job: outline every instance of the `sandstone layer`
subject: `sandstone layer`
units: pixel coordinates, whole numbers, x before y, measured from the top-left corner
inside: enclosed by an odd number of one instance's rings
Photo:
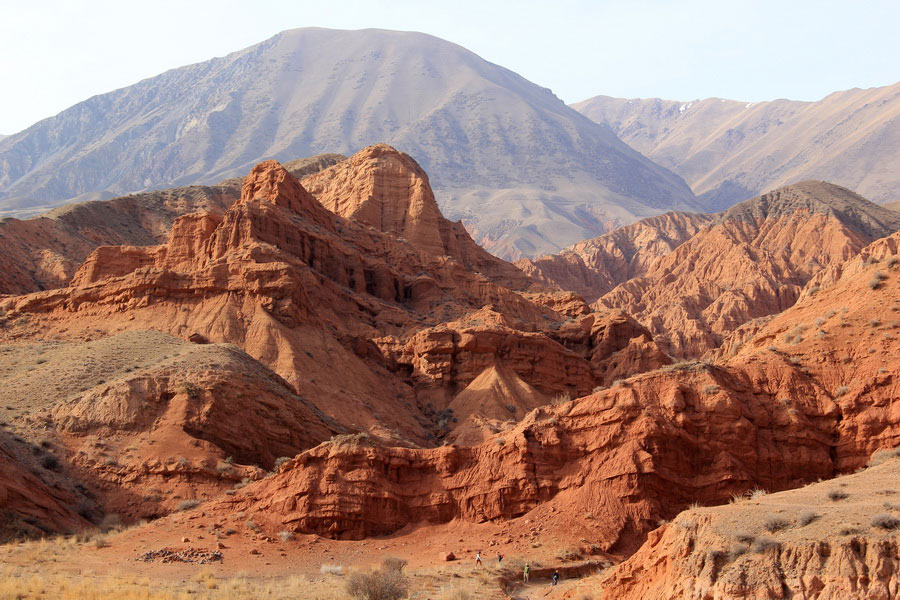
[[[900,473],[900,462],[895,457],[866,471],[788,492],[743,499],[731,505],[687,510],[672,522],[651,533],[643,547],[598,584],[603,599],[648,600],[759,598],[800,598],[812,600],[892,599],[900,585],[900,546],[890,524],[898,515],[895,484]]]

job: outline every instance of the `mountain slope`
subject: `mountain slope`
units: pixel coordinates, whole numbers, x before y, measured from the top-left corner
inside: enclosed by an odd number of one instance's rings
[[[119,90],[91,98],[0,142],[0,209],[35,210],[87,192],[122,193],[156,187],[210,182],[244,173],[259,160],[270,157],[282,160],[324,152],[350,153],[376,142],[387,142],[416,157],[431,176],[441,205],[450,219],[464,218],[476,238],[497,254],[515,256],[552,251],[630,221],[673,208],[696,208],[694,197],[682,180],[625,145],[610,131],[573,111],[547,90],[456,45],[423,34],[377,30],[348,31],[303,29],[286,31],[258,45],[210,61],[176,69]]]
[[[664,340],[664,348],[672,355],[696,356],[719,345],[723,337],[748,321],[784,311],[796,302],[803,287],[821,270],[841,264],[872,242],[900,229],[900,215],[870,202],[846,189],[823,182],[809,181],[781,188],[740,204],[719,215],[714,221],[676,249],[653,263],[645,274],[621,284],[598,300],[598,305],[625,310]]]
[[[776,101],[748,103],[714,98],[690,102],[655,99],[622,99],[598,96],[573,105],[576,109],[598,122],[607,124],[629,145],[682,176],[702,199],[707,210],[717,211],[770,189],[806,179],[826,180],[849,188],[877,203],[900,200],[900,83],[889,86],[836,92],[817,102]]]

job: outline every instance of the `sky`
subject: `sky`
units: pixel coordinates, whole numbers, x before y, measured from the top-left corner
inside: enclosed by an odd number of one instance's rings
[[[621,97],[658,97],[681,100],[715,97],[752,101],[776,99],[817,100],[833,91],[886,85],[900,81],[900,0],[597,0],[511,1],[343,0],[339,2],[296,0],[157,0],[141,3],[106,0],[39,0],[0,0],[0,134],[12,134],[91,96],[124,87],[172,68],[202,61],[250,46],[286,29],[311,26],[344,29],[379,28],[425,32],[456,43],[539,84],[570,104],[600,94]]]

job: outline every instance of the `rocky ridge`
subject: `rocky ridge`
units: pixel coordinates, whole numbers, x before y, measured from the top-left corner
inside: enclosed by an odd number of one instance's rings
[[[900,191],[900,181],[897,177],[900,140],[896,123],[900,108],[900,82],[889,86],[835,92],[816,102],[798,102],[786,100],[747,103],[713,98],[688,102],[656,99],[619,99],[600,96],[572,105],[576,109],[598,122],[607,124],[629,145],[685,178],[707,210],[718,211],[766,191],[808,179],[825,180],[848,188],[878,203],[896,202]]]
[[[65,286],[81,264],[93,250],[101,246],[129,245],[134,246],[156,245],[165,241],[172,224],[177,217],[199,211],[220,215],[240,197],[242,178],[236,178],[211,186],[193,186],[141,193],[107,200],[70,204],[30,219],[7,218],[0,220],[0,242],[6,250],[0,258],[0,294],[19,294]],[[284,165],[295,177],[304,177],[344,159],[341,155],[328,154],[289,162]]]

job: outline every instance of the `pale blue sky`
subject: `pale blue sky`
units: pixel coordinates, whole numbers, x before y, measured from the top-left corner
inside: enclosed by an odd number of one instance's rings
[[[784,98],[814,101],[835,90],[886,85],[900,80],[900,0],[761,0],[757,1],[703,0],[573,0],[504,2],[456,0],[451,2],[351,0],[257,0],[249,3],[232,0],[156,0],[139,4],[125,1],[0,0],[0,71],[4,85],[0,100],[0,133],[11,134],[91,96],[130,84],[168,69],[220,56],[263,40],[284,29],[311,26],[351,29],[370,27],[420,31],[453,41],[554,91],[562,99],[571,103],[599,94],[629,97],[658,97],[687,100],[712,96],[750,101]]]

